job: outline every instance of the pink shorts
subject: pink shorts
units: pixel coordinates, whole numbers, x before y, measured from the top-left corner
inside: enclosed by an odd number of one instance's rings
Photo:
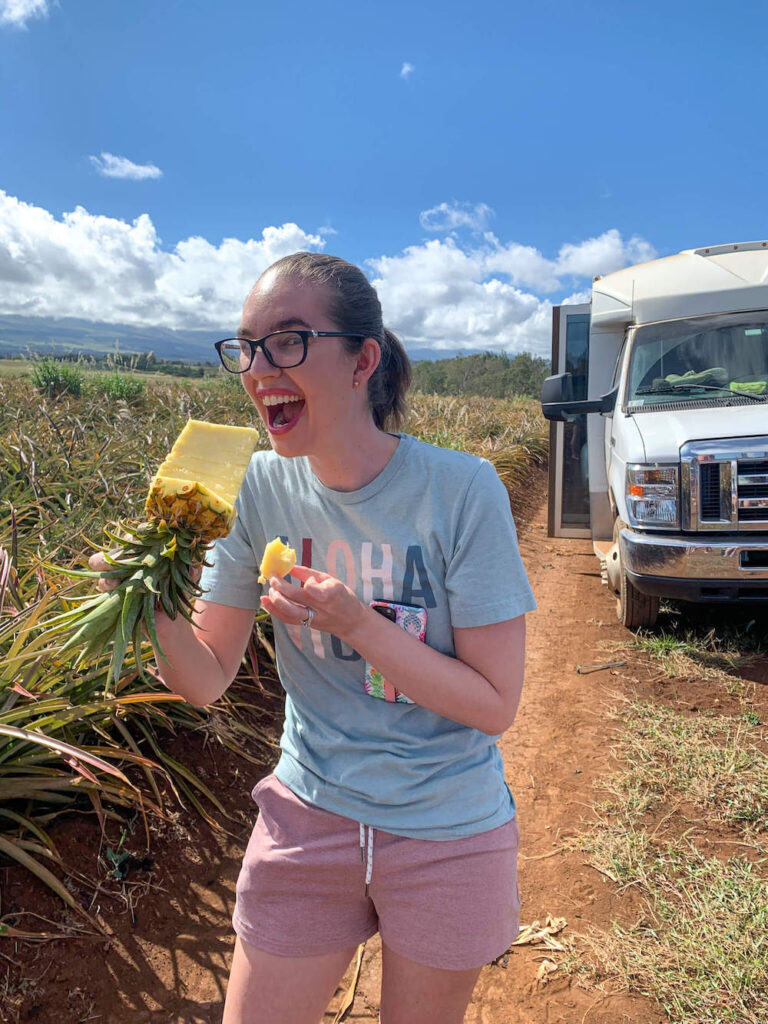
[[[380,931],[383,943],[400,955],[424,965],[457,970],[480,967],[504,953],[519,932],[519,896],[517,886],[518,830],[516,820],[471,837],[444,841],[413,839],[361,826],[355,821],[307,804],[272,774],[261,780],[252,792],[260,812],[249,843],[238,880],[233,925],[238,935],[248,943],[273,954],[299,957],[324,954],[353,947]]]

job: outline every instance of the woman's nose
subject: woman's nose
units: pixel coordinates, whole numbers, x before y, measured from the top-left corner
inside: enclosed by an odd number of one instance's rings
[[[272,365],[266,357],[262,347],[257,347],[255,352],[247,374],[257,380],[260,378],[271,378],[280,373],[281,371]]]

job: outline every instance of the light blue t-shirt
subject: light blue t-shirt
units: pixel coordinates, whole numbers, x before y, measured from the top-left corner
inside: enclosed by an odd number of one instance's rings
[[[470,454],[437,448],[402,434],[398,447],[383,471],[364,488],[351,492],[331,491],[316,478],[306,457],[284,458],[271,451],[254,454],[237,503],[238,517],[231,534],[216,543],[201,581],[205,600],[242,608],[259,608],[263,587],[256,581],[265,544],[277,536],[296,550],[298,562],[342,579],[365,604],[375,599],[417,606],[427,611],[426,643],[454,658],[452,627],[474,627],[512,619],[536,607],[520,556],[507,493],[491,463]],[[444,840],[477,834],[508,822],[516,813],[496,739],[415,704],[386,701],[365,692],[365,659],[334,636],[318,630],[288,626],[274,619],[277,668],[286,693],[286,715],[276,776],[303,799],[322,808],[388,832],[416,838]]]

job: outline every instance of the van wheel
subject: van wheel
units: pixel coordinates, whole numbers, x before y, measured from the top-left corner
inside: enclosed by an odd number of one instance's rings
[[[617,518],[614,528],[614,550],[618,559],[617,569],[618,583],[616,602],[617,616],[622,625],[629,629],[652,628],[656,625],[659,612],[660,598],[644,594],[637,590],[631,582],[621,561],[619,538],[620,522]]]
[[[626,573],[622,568],[620,584],[620,592],[616,599],[617,615],[621,623],[628,629],[653,628],[656,624],[659,612],[660,598],[644,594],[637,590],[627,577]]]

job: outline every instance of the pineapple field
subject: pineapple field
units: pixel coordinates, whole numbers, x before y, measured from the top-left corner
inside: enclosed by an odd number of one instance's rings
[[[268,619],[258,615],[236,682],[210,709],[195,709],[158,683],[149,644],[127,644],[116,659],[108,628],[73,639],[93,608],[94,579],[86,573],[88,556],[103,545],[114,551],[124,523],[145,519],[149,486],[188,420],[259,428],[251,406],[236,380],[213,378],[194,383],[145,378],[143,388],[82,388],[78,395],[23,377],[0,377],[0,868],[0,1023],[5,1024],[219,1024],[233,938],[230,920],[239,865],[255,816],[249,790],[276,763],[283,708]],[[700,1024],[759,1024],[767,1018],[765,938],[768,897],[768,665],[764,617],[751,611],[663,608],[658,635],[632,635],[616,621],[612,596],[600,583],[590,542],[548,538],[546,519],[546,428],[535,400],[453,397],[413,394],[407,431],[440,446],[464,449],[489,457],[507,487],[538,609],[528,617],[526,680],[518,719],[499,743],[521,822],[519,881],[523,907],[522,934],[505,955],[482,970],[464,1024],[538,1024],[542,1020]],[[356,957],[322,1020],[376,1024],[381,980],[381,943],[376,935]],[[162,590],[144,551],[122,548],[114,579],[148,569],[150,589]],[[178,493],[160,511],[169,529]],[[192,563],[183,536],[181,573]]]
[[[185,593],[195,592],[188,568],[202,557],[195,546],[222,532],[215,503],[207,500],[195,524],[180,518],[178,493],[170,493],[165,479],[184,474],[172,460],[154,477],[188,420],[228,425],[243,435],[245,448],[268,444],[265,432],[249,430],[259,419],[239,384],[219,377],[198,384],[154,383],[135,391],[133,399],[111,399],[108,394],[52,394],[49,380],[0,377],[0,414],[3,443],[0,472],[0,853],[5,861],[34,874],[73,913],[69,931],[99,930],[99,923],[66,884],[74,869],[93,875],[115,868],[103,852],[97,864],[68,864],[57,846],[56,825],[76,813],[94,818],[105,834],[138,818],[148,841],[155,821],[164,820],[177,802],[192,807],[214,828],[225,827],[226,812],[214,785],[208,786],[192,764],[175,757],[173,744],[182,734],[201,734],[246,762],[267,764],[273,751],[281,710],[268,622],[258,615],[248,654],[234,685],[212,711],[195,709],[157,683],[148,643],[142,644],[140,625],[157,595],[168,609],[188,614]],[[547,460],[546,428],[533,400],[442,398],[415,394],[406,430],[436,444],[470,450],[492,459],[514,502],[535,468]],[[31,939],[52,933],[50,924],[40,929],[31,905],[11,914],[0,905],[0,937]],[[122,549],[110,562],[118,590],[96,596],[86,559],[100,546]],[[146,505],[156,513],[153,522],[140,522]],[[211,449],[203,428],[195,444]]]

